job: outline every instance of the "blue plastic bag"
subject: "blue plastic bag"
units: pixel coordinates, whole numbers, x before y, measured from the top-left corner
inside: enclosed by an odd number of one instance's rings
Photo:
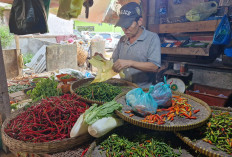
[[[130,91],[126,94],[126,102],[128,106],[131,106],[133,111],[143,116],[145,116],[151,114],[155,114],[157,109],[157,104],[155,100],[154,100],[150,94],[150,92],[146,93],[140,88],[137,88]]]
[[[160,107],[167,107],[171,106],[172,94],[170,87],[170,85],[166,83],[166,77],[164,77],[164,82],[161,82],[157,84],[154,86],[150,86],[149,91],[150,91],[151,95],[156,102],[157,102],[159,108]]]

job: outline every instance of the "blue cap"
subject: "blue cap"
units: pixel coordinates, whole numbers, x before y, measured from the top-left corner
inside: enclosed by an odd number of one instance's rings
[[[142,13],[141,8],[139,4],[135,2],[131,2],[121,7],[119,17],[119,19],[115,26],[119,26],[123,28],[129,28],[133,22],[134,21],[137,19],[138,21],[138,18],[142,17]]]

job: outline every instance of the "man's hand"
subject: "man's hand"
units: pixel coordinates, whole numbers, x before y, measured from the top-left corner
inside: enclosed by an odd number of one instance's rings
[[[113,68],[113,70],[118,73],[122,70],[126,68],[131,67],[132,63],[132,61],[130,60],[125,60],[119,59],[114,63]]]

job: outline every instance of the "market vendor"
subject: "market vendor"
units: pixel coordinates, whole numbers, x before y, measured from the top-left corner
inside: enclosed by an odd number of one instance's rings
[[[119,20],[115,26],[120,26],[125,34],[120,40],[116,48],[113,53],[112,57],[114,62],[113,69],[116,72],[123,70],[125,74],[125,79],[132,82],[137,84],[142,88],[149,88],[155,78],[155,73],[161,65],[161,51],[160,40],[157,34],[149,31],[145,29],[142,25],[143,21],[141,9],[140,5],[134,2],[131,2],[121,7],[120,11]]]

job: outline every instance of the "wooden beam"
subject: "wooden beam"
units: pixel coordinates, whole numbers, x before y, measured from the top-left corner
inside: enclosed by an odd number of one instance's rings
[[[22,58],[20,46],[19,41],[19,36],[17,35],[15,35],[16,50],[17,55],[17,59],[18,73],[19,76],[22,76],[22,70],[23,66],[22,68],[23,65],[19,65],[22,64],[23,59]]]
[[[186,55],[201,56],[209,56],[209,48],[169,48],[163,47],[161,48],[161,52],[162,54],[177,55]]]
[[[176,33],[193,32],[213,32],[215,31],[217,27],[220,22],[220,20],[210,20],[208,21],[189,22],[183,23],[163,24],[160,24],[159,27],[159,32],[157,33]],[[153,25],[149,25],[148,29],[151,31],[156,32],[157,32],[157,25],[151,24]]]
[[[5,3],[12,4],[13,2],[13,0],[0,0],[0,2]]]

